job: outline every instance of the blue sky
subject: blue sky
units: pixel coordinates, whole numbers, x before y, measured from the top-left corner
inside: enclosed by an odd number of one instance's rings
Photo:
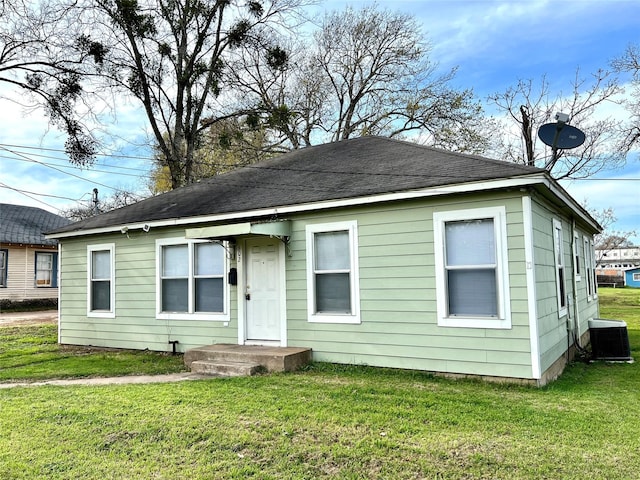
[[[478,97],[485,99],[487,95],[501,91],[521,79],[538,80],[545,73],[553,92],[570,92],[570,83],[578,67],[585,74],[607,67],[613,57],[622,54],[629,43],[640,43],[640,0],[566,0],[562,1],[530,0],[506,1],[474,0],[378,0],[378,7],[410,13],[418,19],[432,45],[432,58],[444,70],[454,67],[459,68],[454,83],[458,88],[473,88]],[[64,137],[50,127],[39,113],[28,113],[15,104],[0,99],[0,203],[13,203],[37,206],[52,211],[74,205],[76,200],[88,201],[92,188],[97,187],[102,197],[111,195],[114,188],[145,190],[145,173],[151,165],[148,150],[128,146],[128,142],[145,143],[145,121],[133,105],[123,104],[116,118],[111,119],[109,128],[117,139],[109,150],[140,158],[102,157],[94,169],[82,170],[70,168],[62,153]],[[640,230],[640,162],[636,151],[622,170],[602,172],[596,179],[562,183],[578,202],[586,202],[593,209],[612,207],[618,218],[615,228],[619,230]],[[372,2],[364,1],[328,0],[317,9],[338,10],[349,4],[358,7]],[[39,150],[34,147],[45,147],[52,150]],[[615,115],[622,114],[612,106]],[[632,240],[640,244],[640,236]]]

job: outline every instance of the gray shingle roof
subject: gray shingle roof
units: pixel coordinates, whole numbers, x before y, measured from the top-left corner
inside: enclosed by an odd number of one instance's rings
[[[39,208],[7,204],[0,204],[0,243],[11,243],[53,246],[57,245],[57,240],[45,238],[44,234],[72,223],[67,219],[59,216]]]
[[[541,169],[470,155],[460,154],[386,138],[370,136],[296,150],[263,162],[207,179],[77,223],[59,229],[54,233],[60,233],[101,228],[130,223],[140,223],[246,211],[264,208],[288,206],[330,200],[336,200],[477,181],[509,178],[541,173]]]

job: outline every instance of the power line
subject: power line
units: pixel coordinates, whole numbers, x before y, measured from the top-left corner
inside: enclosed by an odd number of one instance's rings
[[[28,194],[23,191],[18,190],[8,186],[2,183],[1,185],[5,187],[15,191],[20,194],[25,196],[33,200],[49,207],[59,212],[61,210],[60,209],[39,199],[32,196]]]
[[[12,151],[0,145],[0,149],[7,151],[15,155],[19,156],[23,158],[27,161],[58,171],[60,173],[71,176],[92,184],[101,186],[114,191],[122,192],[122,190],[118,189],[102,183],[87,179],[75,174],[68,172],[62,170],[53,166],[45,164],[37,160],[31,159],[25,155],[21,153]]]
[[[67,154],[65,150],[59,149],[40,147],[36,147],[23,145],[5,144],[0,143],[0,147],[19,148],[24,149],[48,151]],[[142,160],[149,161],[155,161],[156,159],[149,157],[134,156],[113,154],[107,153],[99,153],[95,156],[101,156],[115,158],[122,158]]]
[[[66,169],[74,169],[83,170],[83,168],[78,166],[70,165],[61,165],[44,162],[36,161],[32,159],[17,158],[4,156],[0,155],[0,158],[11,160],[33,163],[35,162],[43,166],[63,168]],[[90,171],[100,173],[107,173],[112,175],[116,175],[133,177],[140,178],[141,175],[129,173],[115,172],[107,170],[103,170],[94,168],[91,168]],[[147,172],[147,170],[140,169],[141,172]]]
[[[19,193],[27,195],[28,194],[48,197],[61,199],[66,200],[74,201],[78,201],[81,199],[76,199],[68,197],[61,196],[41,193],[24,190],[15,188],[0,182],[0,188],[4,188],[12,190]]]

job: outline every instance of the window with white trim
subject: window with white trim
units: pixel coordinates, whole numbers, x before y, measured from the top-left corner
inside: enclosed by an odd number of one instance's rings
[[[583,267],[580,256],[580,246],[579,235],[576,231],[574,234],[574,238],[572,246],[574,258],[574,269],[575,281],[577,282],[581,281],[581,275]]]
[[[8,250],[4,249],[0,249],[0,288],[6,288],[7,286],[8,254]]]
[[[596,265],[595,258],[595,250],[594,243],[591,238],[589,241],[590,249],[590,255],[589,255],[591,267],[590,271],[592,279],[593,298],[597,298],[597,277],[595,265]]]
[[[57,275],[56,271],[57,265],[57,253],[53,252],[35,252],[35,285],[37,288],[50,287],[57,287]]]
[[[504,206],[433,213],[434,243],[438,326],[482,328],[511,328],[510,299],[509,293],[506,228],[506,212]]]
[[[593,298],[595,290],[595,283],[596,279],[595,274],[595,267],[594,269],[595,262],[593,254],[592,256],[591,242],[589,238],[585,236],[583,239],[583,251],[585,262],[585,269],[587,298],[590,302]]]
[[[229,291],[225,273],[227,269],[226,251],[222,243],[180,238],[157,240],[157,269],[158,273],[157,292],[157,318],[179,319],[188,318],[229,321]]]
[[[555,272],[558,312],[560,317],[565,316],[567,312],[566,273],[565,265],[563,232],[562,223],[556,219],[553,219],[553,242],[554,252]]]
[[[114,244],[102,244],[100,245],[89,245],[87,248],[88,252],[87,263],[88,264],[87,315],[93,317],[106,317],[111,318],[115,317],[115,263],[114,256],[115,248]]]
[[[324,224],[306,225],[307,282],[308,320],[312,322],[343,323],[360,323],[357,222],[353,221]]]
[[[632,276],[634,282],[640,281],[640,273],[633,273]]]

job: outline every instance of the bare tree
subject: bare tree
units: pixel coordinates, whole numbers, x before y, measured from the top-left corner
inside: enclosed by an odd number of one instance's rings
[[[265,55],[244,55],[244,70],[237,74],[236,81],[253,94],[256,103],[263,107],[263,120],[270,129],[279,133],[294,149],[324,141],[336,141],[364,135],[381,135],[391,137],[414,135],[424,142],[452,149],[479,152],[486,148],[486,138],[479,134],[482,120],[482,109],[470,90],[458,91],[450,85],[456,69],[440,74],[436,64],[430,60],[431,49],[421,32],[421,27],[412,15],[380,10],[375,5],[356,10],[351,8],[326,14],[312,41],[290,46],[286,53],[291,56],[285,68],[274,69],[272,59]]]
[[[507,123],[516,127],[511,135],[507,126],[497,153],[499,157],[518,163],[547,168],[554,178],[587,178],[604,169],[614,168],[623,164],[625,160],[624,152],[615,146],[618,144],[620,122],[609,117],[599,118],[596,114],[599,107],[614,100],[622,90],[617,81],[609,72],[599,71],[592,75],[589,80],[581,77],[578,69],[571,86],[571,93],[565,96],[561,92],[555,95],[551,93],[548,79],[544,75],[537,85],[531,80],[521,80],[514,86],[510,87],[504,92],[491,95],[488,100],[507,116]],[[537,137],[537,131],[542,124],[550,122],[557,111],[569,114],[572,125],[578,127],[585,133],[586,141],[582,146],[571,150],[560,150],[556,158],[548,159],[548,151]]]
[[[628,151],[640,144],[640,44],[630,44],[627,48],[624,54],[616,58],[612,62],[613,68],[618,72],[623,73],[627,73],[631,75],[631,90],[629,98],[625,103],[630,114],[628,121],[624,127],[624,139],[623,148]]]
[[[99,42],[107,52],[103,64],[96,72],[111,88],[129,95],[141,103],[155,140],[170,173],[172,189],[194,181],[194,159],[203,131],[215,123],[251,113],[237,107],[236,93],[228,84],[231,53],[244,45],[261,48],[260,33],[284,26],[287,14],[305,0],[217,0],[213,1],[191,0],[86,0],[82,10],[86,23],[92,25],[93,31],[90,42]]]
[[[83,165],[92,164],[97,144],[75,108],[85,92],[82,85],[87,59],[100,64],[104,52],[96,45],[89,42],[76,31],[77,24],[71,14],[73,4],[62,0],[31,2],[24,0],[0,0],[0,83],[18,88],[22,92],[21,103],[28,108],[44,107],[51,123],[66,133],[68,138],[64,147],[72,162]]]

